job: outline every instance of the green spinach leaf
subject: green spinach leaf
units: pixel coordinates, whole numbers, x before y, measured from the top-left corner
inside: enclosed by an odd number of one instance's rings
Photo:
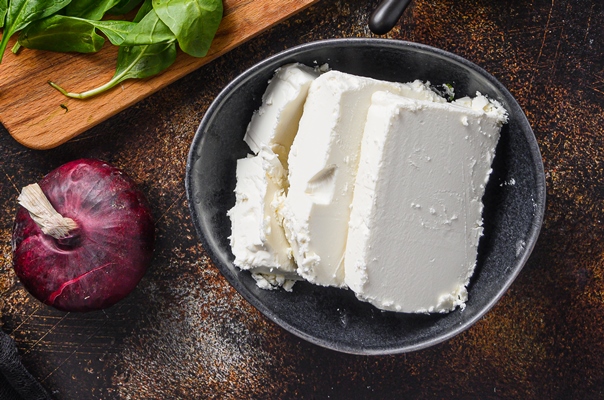
[[[139,9],[134,19],[133,18],[133,22],[139,22],[153,9],[152,0],[145,0]]]
[[[114,15],[121,15],[126,14],[133,10],[138,5],[144,1],[141,0],[121,0],[112,8],[107,11],[107,14]]]
[[[14,0],[0,0],[0,28],[4,23],[4,34],[0,42],[0,62],[9,39],[15,32],[22,31],[15,49],[20,46],[55,51],[95,52],[103,46],[104,38],[98,34],[99,30],[114,44],[119,46],[116,70],[110,81],[96,88],[80,93],[69,92],[52,82],[48,83],[67,97],[85,99],[107,91],[127,79],[145,78],[158,74],[172,65],[176,59],[176,47],[177,43],[185,53],[198,57],[206,56],[222,18],[223,9],[222,0],[72,0]],[[117,14],[127,13],[141,5],[133,21],[100,20],[108,11]]]
[[[93,20],[100,20],[105,14],[109,10],[119,3],[121,0],[72,0],[72,2],[64,9],[65,15],[83,18]]]
[[[8,5],[2,40],[0,42],[0,63],[11,35],[24,28],[33,21],[44,18],[51,15],[60,10],[69,4],[71,0],[11,0]]]
[[[67,97],[82,99],[86,99],[104,92],[112,88],[126,79],[138,78],[140,79],[149,77],[157,74],[171,66],[174,62],[176,58],[176,43],[174,40],[169,42],[159,44],[140,46],[121,46],[119,50],[116,71],[112,79],[104,85],[82,93],[73,93],[69,92],[52,82],[48,83]]]
[[[119,51],[115,78],[119,76],[120,82],[125,79],[136,78],[143,79],[158,74],[173,64],[176,58],[176,40],[160,44],[141,46],[121,46]]]
[[[155,44],[172,41],[176,38],[171,30],[161,21],[155,12],[151,9],[138,23],[122,21],[88,21],[95,26],[105,34],[112,44],[120,46],[127,46]]]
[[[127,46],[156,44],[175,40],[174,34],[170,30],[158,17],[156,13],[151,9],[139,23],[120,20],[106,20],[98,21],[60,15],[56,15],[40,20],[35,21],[29,25],[20,33],[19,44],[26,48],[64,52],[78,52],[85,53],[99,51],[105,40],[96,33],[96,28],[104,33],[111,43],[118,46]]]
[[[7,12],[8,4],[8,0],[0,0],[0,28],[4,26],[5,19]]]
[[[152,0],[153,7],[159,17],[171,30],[175,35],[178,41],[180,48],[187,54],[197,57],[202,57],[206,55],[222,18],[223,10],[222,0]]]
[[[135,23],[127,21],[117,20],[104,20],[100,21],[90,20],[81,20],[86,22],[92,26],[92,27],[97,28],[107,37],[112,44],[117,45],[121,45],[132,30],[136,25]],[[146,43],[140,43],[143,44],[148,44]]]
[[[24,47],[33,49],[62,52],[72,52],[89,53],[98,51],[104,45],[104,39],[96,33],[95,27],[86,21],[72,18],[60,15],[55,15],[41,20],[35,21],[22,30],[19,36],[19,44]]]

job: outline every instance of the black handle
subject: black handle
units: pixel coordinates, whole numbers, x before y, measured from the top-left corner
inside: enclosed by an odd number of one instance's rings
[[[388,33],[396,24],[403,13],[411,1],[412,0],[383,0],[372,14],[369,20],[369,27],[372,32],[376,34],[381,35]]]

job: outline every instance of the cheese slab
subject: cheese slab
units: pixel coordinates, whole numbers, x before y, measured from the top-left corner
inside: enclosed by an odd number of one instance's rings
[[[348,74],[336,71],[329,71],[316,78],[311,84],[297,132],[289,154],[289,189],[283,208],[283,225],[298,267],[298,274],[310,282],[325,286],[345,287],[344,274],[344,258],[350,209],[364,125],[372,94],[378,91],[386,91],[414,98],[437,102],[446,101],[419,81],[407,84],[387,82]]]
[[[385,92],[376,92],[372,98],[372,103],[368,110],[352,204],[345,259],[345,282],[361,300],[368,301],[380,309],[404,312],[448,312],[459,306],[463,307],[467,298],[466,287],[475,267],[478,243],[482,233],[482,199],[489,176],[502,124],[506,121],[506,112],[500,105],[479,94],[474,99],[464,98],[450,104],[415,100]]]
[[[227,213],[231,221],[232,234],[229,238],[232,251],[235,257],[234,264],[244,270],[249,270],[254,273],[271,274],[278,273],[289,278],[296,278],[295,269],[289,245],[285,237],[284,232],[277,214],[277,210],[285,194],[283,189],[284,185],[285,173],[276,155],[268,147],[263,147],[256,156],[252,156],[237,160],[236,176],[237,180],[235,191],[236,203]]]
[[[287,160],[290,148],[296,134],[309,88],[313,80],[319,76],[318,70],[298,63],[286,65],[277,69],[266,90],[263,95],[261,107],[254,113],[247,129],[244,140],[256,155],[263,146],[268,146],[279,158],[283,166],[287,169]]]

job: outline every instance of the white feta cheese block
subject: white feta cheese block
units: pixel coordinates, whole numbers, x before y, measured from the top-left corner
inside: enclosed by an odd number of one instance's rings
[[[325,286],[345,287],[344,274],[344,253],[346,245],[350,207],[357,168],[362,134],[372,94],[377,91],[388,91],[409,97],[439,102],[446,101],[419,81],[408,84],[394,83],[356,76],[336,71],[329,71],[316,78],[311,84],[298,129],[289,154],[289,187],[283,210],[283,224],[298,267],[298,274],[312,283]]]
[[[269,274],[274,274],[290,279],[298,279],[290,247],[285,236],[277,211],[284,199],[284,181],[286,177],[283,168],[276,155],[268,147],[263,147],[256,156],[250,156],[237,161],[236,175],[237,181],[235,190],[236,202],[227,214],[231,221],[232,233],[229,238],[232,251],[235,257],[234,264],[242,270],[250,270],[254,273]]]
[[[345,282],[359,298],[385,310],[416,313],[433,312],[448,312],[459,306],[463,308],[467,299],[467,286],[475,268],[479,239],[482,234],[482,202],[502,124],[507,120],[506,110],[500,105],[479,94],[475,99],[465,98],[451,104],[415,100],[379,91],[373,95],[367,116],[352,204],[345,260]]]
[[[310,84],[320,73],[314,69],[298,63],[283,66],[277,69],[266,90],[263,95],[261,107],[254,113],[247,129],[244,140],[255,154],[259,152],[263,145],[267,145],[278,157],[287,170],[287,157],[291,145],[298,128],[298,123],[300,119]]]

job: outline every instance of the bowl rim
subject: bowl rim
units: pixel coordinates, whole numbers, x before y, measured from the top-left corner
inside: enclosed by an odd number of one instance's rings
[[[204,114],[193,138],[187,159],[185,181],[185,188],[191,218],[203,247],[216,267],[238,293],[264,316],[285,330],[304,340],[324,348],[344,353],[359,355],[388,355],[399,354],[421,350],[446,341],[468,329],[484,316],[496,304],[509,288],[528,260],[536,244],[543,222],[546,206],[546,182],[542,158],[536,137],[524,112],[512,94],[494,77],[484,69],[471,61],[448,51],[424,44],[402,40],[378,38],[334,38],[309,42],[292,47],[270,56],[246,69],[224,87],[214,99]],[[534,212],[530,228],[527,233],[523,254],[515,260],[512,271],[502,283],[495,295],[471,318],[440,335],[417,343],[393,348],[376,348],[366,349],[340,344],[334,345],[300,330],[283,320],[255,297],[237,278],[225,272],[206,236],[193,202],[193,184],[191,178],[197,150],[201,143],[205,128],[210,122],[213,115],[227,97],[244,82],[249,75],[279,60],[284,60],[301,52],[337,46],[375,46],[398,49],[410,49],[433,54],[458,63],[479,74],[503,94],[509,108],[513,108],[522,132],[528,144],[532,160],[532,165],[537,185]]]

